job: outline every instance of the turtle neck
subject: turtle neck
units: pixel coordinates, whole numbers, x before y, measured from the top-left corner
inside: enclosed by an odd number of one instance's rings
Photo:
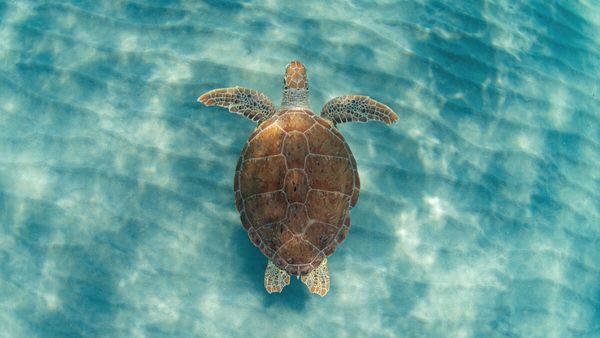
[[[305,108],[310,109],[309,102],[309,93],[308,89],[296,89],[288,88],[284,90],[282,99],[281,108]]]

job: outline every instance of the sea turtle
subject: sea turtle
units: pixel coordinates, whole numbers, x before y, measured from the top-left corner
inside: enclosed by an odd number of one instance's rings
[[[344,240],[350,226],[349,210],[357,204],[360,186],[356,162],[344,138],[335,124],[358,121],[363,122],[374,120],[391,124],[397,120],[397,116],[389,107],[365,96],[340,96],[326,102],[319,117],[310,109],[307,75],[305,66],[294,59],[286,68],[281,108],[277,109],[267,96],[257,91],[240,87],[225,88],[212,90],[199,97],[198,101],[208,106],[220,106],[259,123],[256,130],[251,134],[242,151],[236,168],[234,182],[235,204],[250,239],[268,259],[263,282],[268,293],[281,292],[290,282],[290,274],[300,277],[311,292],[323,296],[328,292],[330,284],[326,257],[332,254]]]

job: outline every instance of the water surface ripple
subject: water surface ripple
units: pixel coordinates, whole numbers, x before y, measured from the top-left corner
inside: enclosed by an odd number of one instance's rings
[[[398,1],[266,2],[238,1],[159,1],[150,5],[135,1],[8,1],[0,2],[0,274],[0,326],[7,337],[172,337],[176,336],[467,337],[600,337],[600,8],[593,1],[559,2],[496,1],[492,2]],[[261,283],[266,261],[244,233],[233,204],[232,179],[237,158],[254,124],[238,116],[197,104],[196,97],[211,88],[238,85],[255,88],[280,103],[282,70],[291,59],[300,59],[308,66],[313,110],[318,111],[332,96],[363,93],[387,104],[400,114],[399,124],[389,127],[376,123],[340,125],[356,157],[363,187],[348,239],[330,259],[332,290],[324,299],[311,295],[296,279],[282,294],[266,295]]]

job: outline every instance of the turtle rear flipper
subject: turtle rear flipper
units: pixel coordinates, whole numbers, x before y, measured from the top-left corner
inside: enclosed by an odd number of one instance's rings
[[[326,103],[322,110],[321,116],[330,120],[335,123],[354,122],[381,121],[387,124],[391,124],[397,120],[398,116],[387,106],[366,96],[353,95],[349,96],[342,96],[336,97]]]
[[[269,259],[265,273],[264,280],[264,285],[266,290],[269,294],[275,292],[281,292],[285,286],[289,285],[290,281],[290,277],[288,273],[284,270],[280,269]]]
[[[314,269],[306,275],[301,277],[302,282],[309,288],[310,292],[320,295],[321,297],[325,296],[328,292],[330,287],[330,282],[329,273],[327,265],[327,259],[325,258],[318,267]]]
[[[209,106],[218,106],[226,108],[231,112],[238,114],[243,115],[253,121],[262,121],[267,119],[276,113],[275,107],[271,101],[266,95],[255,90],[241,87],[231,87],[212,90],[200,96],[197,101]]]

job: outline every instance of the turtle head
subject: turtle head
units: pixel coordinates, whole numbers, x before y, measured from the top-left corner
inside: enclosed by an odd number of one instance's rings
[[[308,83],[306,69],[304,65],[300,61],[294,60],[287,65],[284,80],[284,89],[308,89]]]
[[[308,95],[308,84],[306,68],[302,63],[296,60],[293,60],[287,65],[284,80],[284,84],[282,102],[282,108],[290,108],[294,107],[303,108],[309,108]]]

